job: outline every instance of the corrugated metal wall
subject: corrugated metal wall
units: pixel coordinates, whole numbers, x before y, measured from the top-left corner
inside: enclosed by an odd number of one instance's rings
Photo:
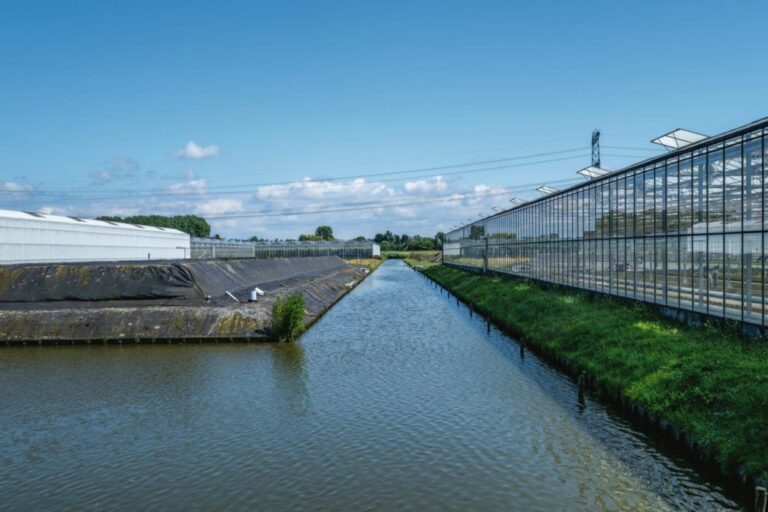
[[[135,260],[160,259],[181,259],[190,257],[190,236],[174,229],[152,227],[14,211],[0,210],[0,264],[56,262]]]

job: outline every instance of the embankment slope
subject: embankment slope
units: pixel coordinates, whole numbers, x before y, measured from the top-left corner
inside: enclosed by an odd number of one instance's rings
[[[631,305],[608,297],[595,299],[584,293],[559,289],[546,289],[530,282],[481,275],[443,266],[435,266],[422,271],[501,327],[567,362],[574,371],[586,371],[605,392],[637,405],[664,425],[668,424],[705,460],[715,460],[726,474],[755,477],[759,483],[768,477],[768,345],[761,341],[749,341],[711,326],[699,328],[684,327],[663,319],[642,305]]]
[[[175,341],[205,339],[267,339],[272,305],[277,298],[298,292],[305,296],[306,322],[310,323],[364,277],[359,267],[350,265],[340,258],[334,257],[224,260],[32,265],[0,266],[0,342],[13,343],[33,342],[148,341]],[[248,303],[249,291],[257,286],[267,293],[255,303]],[[226,292],[240,300],[235,302]]]

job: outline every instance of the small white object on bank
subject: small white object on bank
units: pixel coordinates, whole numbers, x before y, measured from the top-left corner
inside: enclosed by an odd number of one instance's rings
[[[264,291],[257,287],[254,288],[254,289],[250,291],[249,300],[251,302],[257,302],[259,296],[263,296],[265,293]]]

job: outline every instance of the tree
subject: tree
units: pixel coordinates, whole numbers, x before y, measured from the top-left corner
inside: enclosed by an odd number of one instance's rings
[[[367,240],[367,238],[363,236],[358,236],[354,238],[354,241],[363,242]]]
[[[144,225],[167,228],[176,229],[189,234],[194,237],[210,237],[211,227],[204,218],[194,215],[162,216],[164,215],[139,215],[130,217],[104,216],[96,218],[99,220]]]
[[[301,234],[298,239],[300,241],[321,241],[323,240],[322,236],[316,235]]]
[[[317,227],[315,231],[315,236],[320,237],[321,240],[325,240],[330,241],[334,240],[333,231],[331,227],[326,225],[322,225]]]
[[[441,231],[438,231],[435,235],[434,239],[435,241],[435,247],[438,249],[442,249],[444,241],[445,241],[445,233]]]
[[[407,250],[415,251],[420,250],[435,250],[435,242],[433,238],[418,236],[420,235],[416,235],[409,238],[407,246]]]

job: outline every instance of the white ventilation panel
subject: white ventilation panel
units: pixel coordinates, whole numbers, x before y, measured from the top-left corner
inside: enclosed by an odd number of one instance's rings
[[[652,140],[651,142],[674,150],[679,149],[708,138],[708,136],[698,133],[683,129],[677,129]]]
[[[608,170],[593,166],[590,166],[580,170],[577,173],[590,179],[594,179],[610,173]]]

